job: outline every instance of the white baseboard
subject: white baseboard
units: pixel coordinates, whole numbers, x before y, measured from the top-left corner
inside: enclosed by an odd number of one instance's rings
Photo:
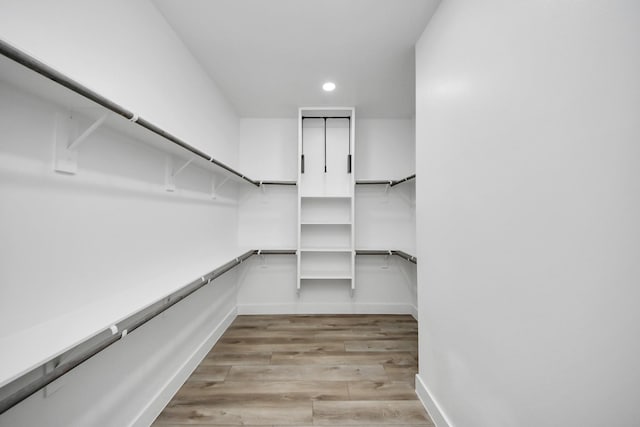
[[[175,373],[164,385],[150,400],[141,411],[131,424],[131,427],[146,427],[150,425],[166,406],[175,394],[184,383],[214,345],[235,319],[238,313],[235,307],[229,311],[212,331]]]
[[[453,427],[453,424],[448,419],[437,402],[433,397],[426,385],[418,374],[415,381],[416,387],[416,394],[430,416],[436,427]]]
[[[319,304],[292,303],[288,304],[243,304],[237,306],[238,315],[258,315],[281,314],[287,315],[292,314],[408,314],[417,317],[417,309],[413,306],[409,304],[386,304],[382,303],[372,304],[363,303],[347,304]]]
[[[416,306],[415,305],[411,305],[410,307],[411,309],[411,313],[410,313],[415,320],[418,321],[418,310]]]

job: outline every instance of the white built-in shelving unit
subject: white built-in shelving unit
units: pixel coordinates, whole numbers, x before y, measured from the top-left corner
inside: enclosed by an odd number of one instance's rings
[[[298,242],[297,269],[298,273],[297,288],[299,293],[306,282],[316,281],[341,281],[346,283],[353,293],[355,283],[354,216],[354,176],[353,163],[355,135],[355,112],[353,108],[300,108],[298,120],[299,125],[298,200]]]

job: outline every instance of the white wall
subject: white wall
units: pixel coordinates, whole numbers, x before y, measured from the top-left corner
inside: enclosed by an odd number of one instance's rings
[[[73,0],[46,2],[35,0],[0,0],[0,38],[23,50],[57,70],[202,150],[231,166],[237,166],[238,118],[232,107],[203,69],[190,53],[150,0],[129,1],[119,0],[104,2]]]
[[[417,187],[420,368],[418,390],[433,410],[436,401],[451,426],[636,426],[640,415],[637,399],[640,377],[637,362],[640,358],[640,315],[636,304],[640,299],[640,170],[637,163],[640,156],[640,3],[631,0],[534,2],[528,1],[478,1],[444,0],[417,45]]]
[[[226,184],[215,201],[211,199],[211,173],[192,165],[176,178],[177,192],[167,193],[164,186],[166,154],[103,126],[79,147],[78,173],[72,176],[53,172],[53,144],[57,114],[68,114],[67,109],[35,97],[0,81],[0,281],[3,285],[0,301],[0,381],[7,380],[7,366],[22,364],[21,358],[47,356],[47,351],[58,352],[98,329],[127,315],[135,303],[149,303],[182,286],[238,255],[236,184]],[[31,1],[0,1],[0,37],[196,146],[232,164],[237,160],[238,119],[219,92],[149,1],[104,3],[65,1],[54,4]],[[212,344],[235,314],[237,271],[233,271],[196,297],[176,306],[62,379],[62,388],[46,399],[41,392],[0,416],[0,425],[111,425],[148,424]],[[71,112],[80,129],[90,124],[81,111]]]
[[[415,312],[415,266],[400,259],[368,256],[356,258],[356,297],[351,298],[348,286],[342,283],[306,284],[300,295],[296,295],[296,261],[294,256],[268,256],[261,259],[257,257],[246,263],[240,277],[238,304],[240,313],[394,312]],[[406,183],[385,192],[384,186],[358,188],[356,192],[356,247],[363,249],[401,249],[415,253],[415,224],[413,183]],[[238,213],[240,247],[271,249],[277,248],[295,249],[297,245],[297,187],[268,186],[264,190],[245,187],[240,189]],[[297,119],[242,119],[240,127],[240,169],[256,179],[297,180]],[[356,179],[397,179],[414,173],[413,120],[388,120],[358,119],[356,130]]]

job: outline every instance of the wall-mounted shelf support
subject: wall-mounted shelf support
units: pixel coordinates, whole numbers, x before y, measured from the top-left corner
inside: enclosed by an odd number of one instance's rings
[[[216,200],[218,191],[224,186],[229,179],[229,176],[225,177],[219,185],[216,185],[216,179],[213,175],[212,178],[212,190],[211,197]]]
[[[57,114],[55,119],[54,142],[55,147],[54,152],[54,170],[58,172],[69,174],[76,174],[78,166],[78,148],[86,141],[88,137],[100,127],[111,114],[108,110],[78,136],[72,139],[73,121],[72,113],[66,114]]]
[[[173,192],[176,188],[174,179],[173,166],[173,159],[171,155],[166,155],[165,172],[165,190],[169,192]]]
[[[103,124],[106,119],[110,116],[111,112],[107,111],[98,119],[91,125],[79,136],[74,140],[69,143],[67,148],[70,150],[74,150],[78,148],[89,136]]]
[[[71,114],[56,114],[55,119],[55,123],[53,139],[54,149],[54,157],[53,161],[54,167],[54,171],[67,174],[77,174],[78,152],[75,150],[69,150],[69,146],[71,123]]]
[[[174,178],[180,173],[196,159],[192,157],[184,163],[176,170],[172,173],[172,177],[174,177]]]

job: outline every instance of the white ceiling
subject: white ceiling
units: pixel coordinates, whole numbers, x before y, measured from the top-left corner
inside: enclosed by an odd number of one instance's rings
[[[295,117],[299,106],[356,106],[358,117],[387,118],[408,118],[414,115],[415,94],[414,63],[414,46],[440,0],[158,0],[154,0],[157,7],[194,55],[202,64],[242,117]],[[338,87],[331,93],[322,92],[321,86],[324,81],[334,81]]]

